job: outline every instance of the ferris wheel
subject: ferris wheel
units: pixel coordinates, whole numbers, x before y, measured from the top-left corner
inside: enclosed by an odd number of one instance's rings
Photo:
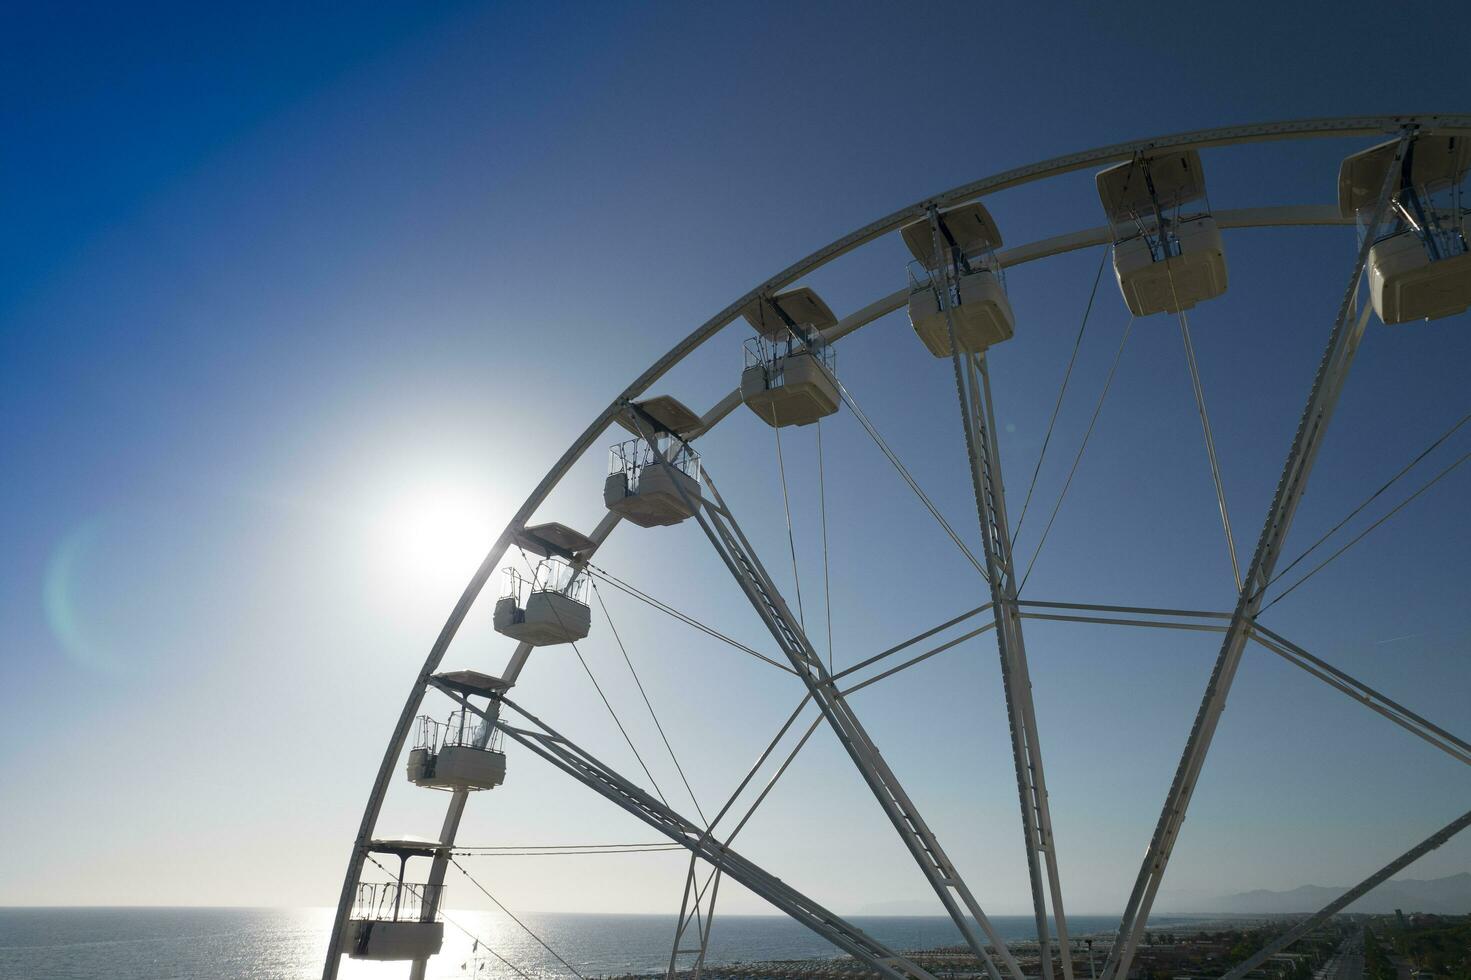
[[[475,573],[419,670],[391,735],[351,851],[322,976],[335,979],[344,957],[401,962],[419,979],[444,942],[443,888],[468,800],[507,783],[507,754],[540,760],[643,823],[689,859],[668,972],[700,976],[722,879],[731,879],[883,977],[932,979],[926,969],[743,855],[733,841],[767,792],[743,810],[735,805],[764,772],[772,785],[817,727],[828,727],[989,980],[1075,980],[1064,900],[1065,872],[1056,845],[1023,628],[1036,619],[1213,633],[1220,646],[1156,824],[1100,977],[1127,979],[1245,650],[1254,643],[1369,708],[1463,765],[1471,765],[1471,744],[1310,651],[1311,640],[1288,638],[1257,619],[1304,557],[1284,554],[1285,543],[1351,365],[1372,319],[1395,325],[1454,315],[1471,307],[1471,201],[1464,196],[1471,165],[1471,116],[1380,116],[1304,120],[1203,130],[1101,147],[1012,169],[934,196],[861,227],[761,283],[700,326],[631,382],[583,431],[530,493]],[[1235,586],[1233,603],[1205,610],[1023,598],[1028,569],[1012,549],[1016,529],[1002,475],[990,358],[1025,327],[1008,294],[1007,270],[1103,246],[1129,316],[1178,319]],[[634,777],[615,770],[513,695],[536,650],[581,641],[594,629],[587,586],[602,580],[638,592],[592,561],[611,534],[678,525],[708,546],[769,635],[764,651],[718,636],[783,671],[803,698],[713,817],[683,815]],[[879,448],[964,558],[985,600],[974,609],[840,670],[826,659],[719,488],[710,462],[696,450],[701,439],[743,407],[776,431],[815,424],[845,409]],[[1355,226],[1359,243],[1336,309],[1322,311],[1324,349],[1253,550],[1239,561],[1187,315],[1228,291],[1226,229]],[[851,703],[851,693],[983,633],[996,641],[1039,953],[1028,962],[1000,934]],[[941,365],[962,433],[981,547],[944,516],[846,387],[835,353],[866,325],[905,309],[916,339]],[[1337,203],[1216,210],[1206,190],[1212,152],[1230,145],[1326,137],[1362,141],[1339,166]],[[986,196],[1092,169],[1105,223],[1006,246]],[[803,279],[840,257],[896,233],[913,260],[893,290],[840,317]],[[725,328],[750,330],[737,387],[710,405],[690,407],[651,388]],[[510,653],[499,673],[441,668],[452,641],[510,548],[530,557],[510,570],[490,616]],[[577,463],[613,440],[603,492],[604,517],[586,534],[540,514],[544,504]],[[1417,844],[1230,971],[1236,980],[1471,823],[1469,811]],[[379,837],[378,822],[386,795],[400,772],[412,788],[447,792],[444,822],[434,838]],[[784,757],[778,750],[810,702],[819,716]],[[915,647],[959,625],[970,631],[915,656]],[[637,593],[666,612],[719,635],[666,603]]]

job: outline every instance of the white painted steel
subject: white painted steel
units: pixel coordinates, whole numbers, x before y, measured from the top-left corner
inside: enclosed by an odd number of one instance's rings
[[[612,473],[605,479],[604,500],[606,508],[633,523],[646,528],[674,525],[688,519],[693,513],[686,501],[692,497],[697,499],[699,494],[697,482],[685,473],[671,468],[649,467],[640,474],[638,486],[630,488],[627,473]]]
[[[420,787],[448,790],[463,789],[473,791],[490,789],[503,784],[506,773],[506,757],[502,752],[461,745],[441,747],[437,752],[421,748],[409,752],[408,779]]]
[[[1334,205],[1300,205],[1229,210],[1214,213],[1218,226],[1224,229],[1300,227],[1353,226],[1353,219],[1342,217]],[[1004,269],[1095,246],[1108,244],[1111,240],[1110,230],[1104,225],[1041,240],[997,253],[998,262]],[[832,343],[860,330],[886,315],[904,308],[911,291],[906,286],[874,301],[843,318],[821,334],[825,342]],[[701,419],[698,426],[682,434],[687,440],[703,435],[722,421],[741,404],[741,391],[738,387],[713,406]]]
[[[628,402],[639,397],[683,359],[726,326],[758,298],[771,295],[831,261],[879,237],[925,217],[927,206],[947,207],[1049,177],[1129,158],[1136,153],[1164,148],[1206,147],[1295,138],[1389,135],[1411,125],[1428,130],[1471,130],[1471,115],[1402,115],[1321,118],[1207,129],[1114,144],[1015,168],[963,185],[901,209],[860,228],[796,262],[739,297],[684,338],[629,384],[578,436],[527,497],[477,568],[432,644],[389,737],[353,841],[324,962],[323,980],[335,980],[344,946],[354,894],[382,805],[409,731],[431,679],[464,620],[506,550],[567,472],[595,443]],[[1231,223],[1232,212],[1217,212],[1220,227],[1329,224],[1342,223],[1342,218],[1325,216],[1321,207],[1240,211],[1240,224]],[[1108,240],[1091,230],[1051,239],[1000,254],[1002,265],[1031,261]],[[903,305],[906,289],[870,304],[823,334],[831,341]],[[738,392],[721,400],[701,421],[702,434],[740,404]],[[512,656],[502,678],[512,686],[528,660],[532,647],[521,643]],[[456,793],[446,817],[445,848],[452,846],[464,800]],[[610,514],[590,537],[600,544],[620,520]]]
[[[698,501],[691,501],[697,522],[760,618],[807,687],[810,696],[822,712],[969,947],[985,967],[992,980],[1002,977],[985,943],[972,926],[973,918],[1014,980],[1023,980],[1021,970],[1004,940],[994,928],[966,884],[844,697],[832,682],[831,676],[734,518],[706,469],[704,475],[706,494]],[[670,466],[656,446],[655,451],[663,466]],[[645,431],[646,440],[654,436],[651,425]]]
[[[493,624],[495,631],[531,646],[560,645],[584,639],[590,631],[591,615],[587,605],[561,593],[547,591],[531,592],[524,608],[520,607],[515,596],[505,596],[498,600],[494,611]]]
[[[1271,630],[1258,624],[1253,624],[1251,638],[1267,649],[1421,738],[1463,764],[1471,765],[1471,744],[1438,726],[1334,666],[1329,664]]]
[[[922,968],[741,856],[729,846],[616,772],[507,698],[507,704],[535,726],[532,730],[502,724],[498,726],[509,738],[597,792],[675,842],[681,844],[821,936],[893,980],[934,980]]]
[[[1126,907],[1118,936],[1105,964],[1103,980],[1124,980],[1165,872],[1241,658],[1253,622],[1274,569],[1367,322],[1369,307],[1355,318],[1356,299],[1371,243],[1366,237],[1358,253],[1306,405],[1219,654],[1154,833]],[[1377,226],[1390,202],[1395,168],[1391,166],[1384,180],[1370,227]],[[1396,162],[1410,141],[1410,129],[1403,132],[1395,156]]]
[[[1014,759],[1035,922],[1040,949],[1040,969],[1043,980],[1053,980],[1048,909],[1049,893],[1060,944],[1065,980],[1072,980],[1072,966],[1041,754],[1020,621],[1016,614],[1017,585],[989,384],[984,356],[965,352],[958,333],[950,289],[960,270],[947,260],[933,270],[943,283],[937,292],[945,322],[985,560]],[[934,256],[943,255],[941,222],[937,208],[928,210]]]
[[[937,291],[927,285],[911,290],[907,309],[912,327],[929,352],[936,357],[947,358],[951,356],[951,332],[952,326],[961,350],[967,353],[980,353],[992,346],[1010,339],[1014,334],[1015,319],[1008,297],[998,277],[989,270],[983,269],[960,276],[956,289],[960,304],[953,306],[942,305]]]

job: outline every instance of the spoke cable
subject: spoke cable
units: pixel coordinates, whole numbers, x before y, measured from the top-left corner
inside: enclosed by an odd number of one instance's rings
[[[619,846],[591,849],[582,848],[566,849],[517,848],[513,847],[469,848],[455,847],[451,853],[463,857],[532,857],[555,856],[591,856],[683,850],[683,845],[675,843],[657,843],[648,845],[630,846]]]
[[[1017,590],[1018,595],[1025,587],[1026,583],[1043,547],[1078,468],[1114,378],[1135,319],[1132,314],[1122,336],[1114,359],[1078,450],[1058,498],[1050,514],[1038,543]]]
[[[1416,456],[1346,516],[1272,577],[1258,592],[1263,592],[1279,580],[1386,491],[1471,419],[1471,413],[1463,416],[1424,450]]]
[[[825,488],[824,459],[821,418],[816,422],[819,487],[819,495],[821,522],[823,562],[824,604],[826,620],[826,635],[828,651],[829,673],[833,671],[833,646],[829,551]]]
[[[480,936],[446,914],[440,909],[439,916],[475,942],[475,949],[483,948],[508,968],[525,980],[534,980],[531,976],[498,953]],[[422,902],[426,900],[419,886],[400,882],[400,886],[406,888]],[[369,853],[366,859],[392,878],[398,877]]]
[[[627,731],[580,651],[575,643],[571,643],[573,650],[621,733],[660,799],[668,807],[668,801],[659,785],[638,751]]]
[[[498,845],[459,845],[454,848],[456,853],[474,851],[531,850],[590,850],[614,848],[639,848],[659,846],[667,846],[676,847],[681,845],[659,841],[647,841],[645,842],[613,843],[592,843],[580,844],[574,843]]]
[[[905,482],[945,532],[984,579],[989,582],[989,575],[984,565],[961,539],[881,435],[840,379],[819,360],[818,364],[824,374],[836,387],[844,403],[848,406],[870,437],[893,465]]]
[[[585,980],[584,976],[543,940],[528,926],[498,900],[451,855],[450,860],[456,868],[506,915],[510,918],[569,971],[580,980]]]
[[[1264,607],[1261,612],[1265,612],[1373,531],[1471,457],[1469,450],[1438,473],[1413,493],[1301,577]]]
[[[1166,253],[1164,261],[1183,341],[1193,393],[1202,427],[1203,435],[1237,592],[1241,593],[1242,583],[1237,552],[1231,527],[1222,478],[1195,353],[1186,315],[1180,304],[1172,269],[1169,259],[1165,230],[1161,226],[1160,231],[1162,248]]]
[[[589,574],[662,612],[770,665],[789,673],[795,673],[794,669],[771,658],[701,622],[688,614],[679,611],[613,575],[605,569],[588,562],[586,566]]]
[[[795,590],[799,614],[799,622],[805,632],[805,621],[793,527],[787,480],[785,475],[784,458],[781,441],[779,421],[773,404],[773,427],[779,471],[794,579]]]
[[[1085,310],[1048,425],[1031,480],[1022,505],[1015,530],[1012,535],[1013,544],[1020,535],[1030,502],[1032,498],[1068,385],[1077,359],[1084,334],[1099,286],[1103,270],[1110,252],[1109,246],[1105,246]]]
[[[726,851],[762,804],[824,719],[820,712],[814,719],[757,796],[752,802],[736,826],[720,845],[722,852]],[[717,824],[735,803],[737,799],[796,720],[809,699],[804,698],[762,754],[753,768],[731,796],[716,819]],[[717,864],[707,876],[703,886],[697,886],[695,900],[696,914],[705,893],[723,869]],[[713,828],[713,823],[706,833],[707,838]]]
[[[614,625],[606,605],[602,598],[595,579],[590,579],[594,595],[597,599],[612,634],[628,666],[634,681],[685,788],[702,822],[709,823],[704,813],[657,715],[627,651]]]
[[[568,642],[622,735],[653,787],[655,792],[666,807],[669,805],[667,798],[649,768],[646,764],[618,715],[580,650],[576,642]],[[518,548],[534,582],[535,572],[524,549]],[[555,606],[551,606],[552,611],[559,624],[566,628]]]

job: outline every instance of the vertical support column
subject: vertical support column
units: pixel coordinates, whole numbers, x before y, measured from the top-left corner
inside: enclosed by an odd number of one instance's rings
[[[699,885],[698,868],[699,854],[692,853],[670,958],[665,980],[675,980],[678,974],[678,957],[694,953],[696,958],[690,970],[691,980],[700,980],[708,949],[708,944],[722,871],[718,865],[713,869],[703,888]],[[692,948],[681,948],[691,923],[694,927],[700,946]]]
[[[935,205],[928,208],[940,304],[946,318],[959,405],[984,548],[1018,789],[1043,980],[1053,980],[1048,905],[1049,894],[1056,923],[1064,980],[1074,979],[1033,700],[1016,595],[1017,587],[987,365],[983,355],[967,354],[960,349],[954,318],[952,287],[958,289],[954,263],[945,258],[951,251]]]
[[[336,980],[342,955],[346,953],[344,943],[353,902],[370,842],[391,778],[432,675],[442,660],[461,623],[512,540],[512,528],[508,527],[498,538],[468,584],[439,634],[404,705],[384,753],[355,838],[346,871],[323,966],[323,980]]]
[[[1369,305],[1355,318],[1358,290],[1372,240],[1367,234],[1358,250],[1356,261],[1316,375],[1216,662],[1121,923],[1120,930],[1104,968],[1103,980],[1126,979],[1134,954],[1171,855],[1253,624],[1282,548],[1372,309]],[[1391,201],[1413,130],[1407,129],[1402,135],[1384,181],[1370,228],[1378,227]]]
[[[1024,980],[1014,956],[986,915],[840,691],[718,492],[708,467],[704,468],[706,493],[697,500],[690,497],[677,480],[674,484],[715,550],[804,683],[816,703],[972,951],[984,965],[991,980],[1001,980],[1001,973],[986,945],[987,938],[1013,980]],[[628,409],[641,437],[650,445],[657,465],[671,466],[657,444],[657,427],[632,404]]]
[[[469,796],[469,791],[463,788],[456,788],[452,792],[438,839],[441,848],[434,855],[425,890],[425,897],[434,896],[433,905],[426,900],[421,910],[421,918],[425,921],[433,921],[443,894],[443,885],[453,847]],[[491,698],[482,716],[482,728],[474,743],[474,748],[485,749],[499,719],[500,701]],[[427,960],[414,960],[409,980],[424,980],[427,968]],[[461,709],[462,726],[465,712],[469,710],[467,700]]]

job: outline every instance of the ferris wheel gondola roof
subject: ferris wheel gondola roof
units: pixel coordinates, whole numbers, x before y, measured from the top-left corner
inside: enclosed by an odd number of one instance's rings
[[[1116,222],[1151,212],[1156,204],[1163,209],[1205,197],[1206,191],[1203,171],[1198,150],[1187,149],[1177,151],[1137,156],[1099,172],[1095,177],[1098,193],[1109,219]]]
[[[580,552],[591,550],[596,547],[593,540],[580,532],[555,521],[521,528],[513,537],[514,542],[523,549],[543,557],[556,557],[570,558]]]
[[[502,694],[513,685],[499,677],[468,669],[438,673],[432,676],[434,680],[442,687],[467,695],[492,696]]]
[[[1340,167],[1338,182],[1338,197],[1340,213],[1347,217],[1376,202],[1399,141],[1396,137],[1345,158]],[[1418,135],[1413,141],[1413,152],[1410,156],[1410,181],[1416,186],[1439,180],[1460,182],[1471,168],[1471,141],[1460,133]]]
[[[673,396],[661,395],[631,403],[633,407],[652,420],[662,433],[670,433],[683,438],[701,428],[701,417]],[[643,436],[642,432],[627,412],[621,412],[613,418],[620,426],[637,436]]]
[[[940,223],[963,255],[968,257],[980,252],[1001,247],[1002,237],[992,216],[981,202],[975,201],[939,212]],[[937,264],[934,255],[932,230],[927,219],[904,226],[901,235],[911,254],[927,268],[934,268]]]
[[[387,839],[376,839],[369,842],[369,850],[376,853],[392,854],[400,857],[433,856],[444,847],[440,841],[412,835],[405,835],[397,838]]]
[[[801,287],[769,297],[758,297],[742,311],[742,315],[757,332],[766,337],[777,337],[788,333],[788,326],[782,314],[798,326],[814,332],[825,331],[838,323],[837,319],[828,305],[809,287]]]
[[[1290,138],[1380,138],[1412,128],[1471,131],[1471,115],[1439,116],[1396,115],[1297,120],[1221,127],[1125,141],[1061,155],[985,176],[893,211],[849,232],[776,272],[695,327],[633,379],[569,446],[524,502],[484,563],[493,565],[512,541],[512,529],[528,520],[615,420],[626,426],[630,406],[662,378],[756,304],[854,250],[924,218],[929,205],[951,205],[1055,177],[1119,163],[1124,168],[1143,153],[1158,161],[1181,148],[1207,148]],[[403,751],[406,726],[401,724],[383,757],[349,865],[327,954],[327,976],[336,977],[338,960],[354,940],[349,927],[354,891],[389,782],[388,775]],[[1248,209],[1220,214],[1222,228],[1349,224],[1332,204]],[[1089,228],[1012,249],[1012,255],[997,257],[1002,268],[1109,241],[1113,228]],[[767,898],[829,939],[860,941],[867,939],[838,920],[811,920],[809,904],[792,904],[803,897],[783,887]],[[466,608],[484,584],[484,575],[476,577],[434,643],[425,671],[436,669],[460,630]],[[901,289],[846,316],[832,331],[843,337],[903,305],[909,291]],[[740,405],[739,388],[716,404],[694,431],[701,436]],[[857,946],[857,955],[885,975],[899,977],[877,943]],[[512,686],[528,661],[525,646],[519,647],[505,670],[504,687]],[[548,745],[562,737],[548,729],[544,735],[527,734],[524,747]],[[421,670],[404,709],[410,713],[423,695]],[[779,887],[780,879],[763,873],[734,879]],[[598,782],[573,774],[614,802],[620,802]],[[1153,894],[1149,891],[1136,920],[1146,923]],[[1137,935],[1121,945],[1131,954]],[[651,807],[634,815],[654,814]],[[435,684],[449,675],[435,674]],[[443,847],[453,847],[453,834]]]

